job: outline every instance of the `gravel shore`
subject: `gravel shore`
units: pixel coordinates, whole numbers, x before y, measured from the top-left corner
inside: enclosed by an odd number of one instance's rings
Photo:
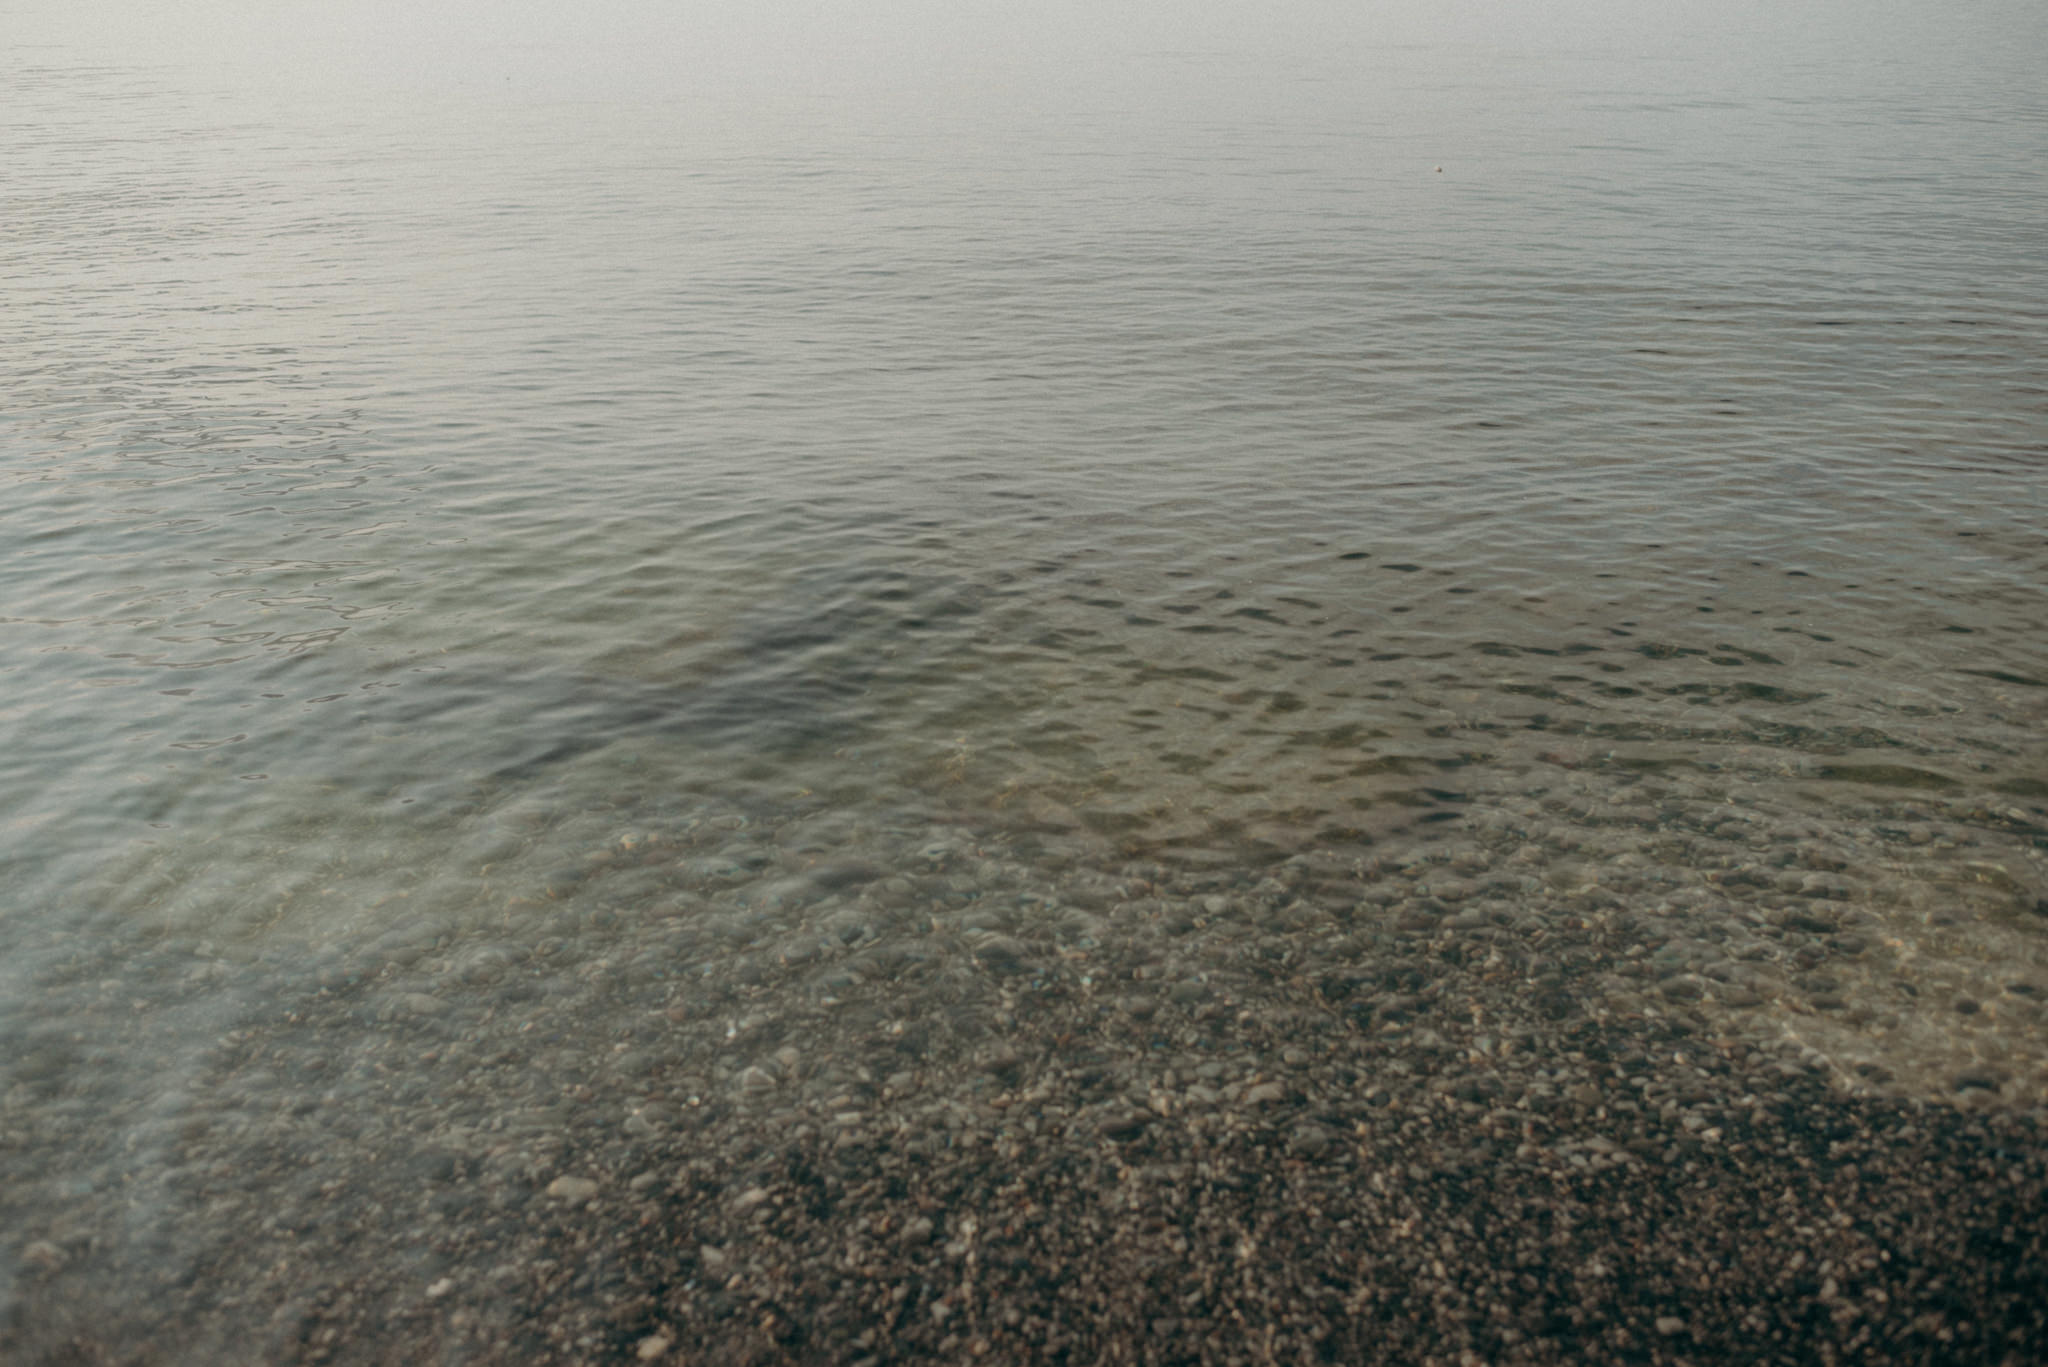
[[[378,943],[295,970],[211,958],[177,937],[81,949],[43,973],[45,991],[76,1006],[119,958],[131,975],[96,1038],[45,1036],[14,1062],[5,1099],[8,1363],[782,1362],[2023,1363],[2048,1360],[2048,1148],[2025,1068],[1962,1068],[1907,1086],[1873,1061],[1816,1049],[1780,1024],[1840,1015],[1790,987],[1815,970],[1869,960],[1867,913],[1695,868],[1691,890],[1531,876],[1530,835],[1501,821],[1367,862],[1299,856],[1254,870],[1108,861],[1097,844],[1039,831],[843,831],[818,807],[776,817],[714,811],[609,838],[586,864],[519,882],[498,930],[418,916]],[[180,1077],[118,1093],[102,1076],[206,1002],[272,997],[212,1037]],[[2020,965],[2003,1011],[2007,1032],[2029,1029],[2032,980]]]

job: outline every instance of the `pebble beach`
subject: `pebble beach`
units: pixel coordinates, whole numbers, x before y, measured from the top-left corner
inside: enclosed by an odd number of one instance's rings
[[[1939,1052],[1869,1003],[1929,990],[1897,972],[1907,922],[1940,934],[1848,850],[1789,839],[1724,796],[1703,831],[1659,778],[1597,767],[1557,771],[1561,788],[1608,792],[1592,822],[1558,798],[1489,803],[1340,858],[1301,853],[1252,871],[1125,860],[1077,819],[862,830],[824,800],[772,812],[711,805],[609,837],[573,866],[491,882],[505,925],[495,938],[426,916],[303,978],[265,983],[274,1001],[209,1042],[188,1084],[130,1111],[99,1106],[80,1066],[149,1053],[148,1035],[264,964],[229,964],[172,935],[97,950],[145,960],[151,995],[96,1003],[109,1031],[92,1060],[54,1036],[33,1042],[4,1112],[9,1159],[78,1183],[54,1220],[10,1197],[9,1226],[30,1229],[9,1322],[10,1360],[44,1363],[263,1362],[2035,1362],[2048,1339],[2039,1026],[2047,982],[2013,963],[1978,964],[1945,1009],[1967,1025]],[[1865,808],[1885,855],[1927,866],[2039,868],[2035,815],[1916,802]],[[1583,855],[1659,800],[1689,867]],[[92,999],[105,966],[81,949],[43,977],[51,995]]]

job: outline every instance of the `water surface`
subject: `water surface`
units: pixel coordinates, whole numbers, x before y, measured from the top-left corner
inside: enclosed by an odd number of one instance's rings
[[[1302,858],[1443,913],[1606,883],[1617,905],[1671,919],[1666,961],[1613,1008],[1699,1011],[1722,1033],[1811,1040],[1876,1084],[1946,1094],[1959,1070],[1993,1068],[2008,1099],[2042,1087],[2048,824],[2048,387],[2048,114],[2034,66],[2048,36],[2031,6],[1746,8],[1593,6],[1564,15],[1201,15],[1104,26],[885,12],[872,25],[663,21],[622,8],[580,33],[392,28],[85,38],[49,18],[6,59],[0,605],[0,1039],[11,1149],[12,1222],[42,1229],[68,1201],[170,1164],[153,1109],[215,1086],[208,1049],[294,998],[372,979],[488,1022],[474,953],[547,951],[601,973],[617,916],[752,927],[669,968],[683,1002],[747,954],[806,961],[826,924],[934,840],[1008,842],[1020,885],[1137,868],[1245,887]],[[1757,977],[1729,938],[1737,913],[1804,938],[1813,960]],[[788,892],[826,854],[877,868]]]

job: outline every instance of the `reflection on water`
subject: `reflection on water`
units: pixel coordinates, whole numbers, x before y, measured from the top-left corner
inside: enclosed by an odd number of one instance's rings
[[[1561,1012],[1688,1012],[1725,1037],[1807,1041],[1850,1087],[2031,1102],[2048,1082],[2048,805],[2044,467],[2038,191],[1995,169],[2039,150],[2039,98],[1960,57],[1940,89],[1804,90],[1800,52],[1758,65],[1710,43],[1709,88],[1674,96],[1657,61],[1492,53],[1509,77],[1445,83],[1459,49],[1353,47],[1314,54],[1140,53],[1141,116],[1105,85],[933,122],[880,103],[833,127],[788,93],[752,111],[685,93],[523,103],[482,91],[278,104],[200,69],[85,68],[60,49],[10,73],[7,468],[1,476],[0,1020],[6,1223],[66,1259],[196,1267],[174,1232],[231,1225],[257,1198],[201,1174],[319,1145],[463,1144],[506,1119],[435,1069],[467,1057],[571,1087],[654,1014],[736,1013],[746,990],[812,1005],[881,982],[940,1016],[977,972],[1051,981],[1179,925],[1160,970],[1224,981],[1201,945],[1288,934],[1333,956],[1380,932],[1543,938],[1593,931],[1630,945],[1625,970],[1583,983],[1536,951],[1505,966]],[[1163,114],[1216,85],[1208,122]]]

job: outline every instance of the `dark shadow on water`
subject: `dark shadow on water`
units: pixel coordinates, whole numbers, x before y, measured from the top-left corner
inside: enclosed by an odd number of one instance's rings
[[[881,569],[810,573],[733,627],[730,636],[672,680],[638,677],[545,661],[412,670],[364,707],[356,721],[377,727],[384,737],[416,740],[416,755],[401,760],[511,783],[619,742],[683,742],[706,751],[738,751],[771,758],[851,743],[874,725],[898,681],[944,652],[981,610],[983,593],[973,585]]]

